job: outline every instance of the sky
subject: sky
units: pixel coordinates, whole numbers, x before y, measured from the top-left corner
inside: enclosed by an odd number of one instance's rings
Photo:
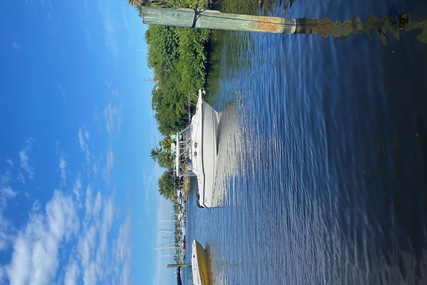
[[[158,142],[160,137],[151,107],[152,74],[146,64],[147,48],[143,35],[148,27],[143,24],[135,9],[127,4],[127,0],[79,0],[65,1],[43,0],[0,0],[0,81],[2,88],[0,98],[0,284],[174,284],[174,272],[166,270],[166,264],[171,261],[158,257],[159,253],[154,249],[164,237],[158,237],[159,221],[168,217],[171,208],[157,193],[157,180],[163,171],[149,158],[150,151]]]

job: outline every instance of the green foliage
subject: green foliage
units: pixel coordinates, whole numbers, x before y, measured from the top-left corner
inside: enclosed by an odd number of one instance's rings
[[[174,167],[174,160],[170,152],[166,149],[164,149],[160,147],[156,147],[156,148],[151,150],[151,152],[150,157],[162,167],[167,169],[171,169],[171,171]]]
[[[205,45],[209,38],[209,33],[205,30],[186,28],[181,28],[177,30],[180,43],[178,50],[179,52],[180,60],[177,66],[177,70],[181,75],[181,81],[186,83],[179,86],[180,92],[186,94],[188,91],[188,87],[195,91],[204,85],[205,81],[205,68],[206,62]]]
[[[158,182],[159,191],[162,196],[163,196],[167,199],[173,199],[175,195],[174,182],[173,176],[174,174],[172,170],[166,170],[160,178]]]
[[[206,77],[205,70],[206,60],[205,45],[209,38],[209,32],[205,30],[201,30],[155,25],[151,25],[145,35],[148,46],[149,44],[148,57],[148,65],[153,70],[155,86],[152,92],[152,106],[156,113],[156,119],[158,123],[159,131],[165,136],[182,129],[188,122],[188,115],[187,111],[188,103],[188,92],[195,93],[204,86]]]
[[[151,25],[147,31],[145,35],[146,41],[149,47],[148,54],[148,66],[153,69],[157,76],[156,81],[159,81],[164,74],[171,70],[178,61],[179,60],[178,47],[179,46],[178,37],[175,31],[176,29],[175,27],[159,25]]]
[[[172,156],[170,152],[170,140],[168,141],[170,134],[180,131],[188,125],[188,93],[195,94],[197,90],[205,86],[207,57],[205,48],[210,36],[210,32],[206,30],[185,28],[157,25],[150,25],[145,35],[148,50],[147,63],[153,72],[155,85],[152,91],[152,107],[155,112],[155,117],[158,124],[158,129],[164,138],[156,148],[151,151],[151,158],[167,170],[159,180],[159,192],[167,198],[173,197],[173,171],[174,165]],[[129,4],[135,6],[141,17],[143,6],[177,8],[202,8],[207,6],[209,0],[128,0]],[[194,95],[191,102],[196,104]]]

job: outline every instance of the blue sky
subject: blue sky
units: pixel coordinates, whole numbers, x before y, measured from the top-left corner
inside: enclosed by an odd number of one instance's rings
[[[168,260],[157,260],[154,248],[161,239],[157,236],[159,220],[168,216],[169,208],[158,195],[157,180],[162,171],[149,158],[150,150],[160,141],[151,106],[151,73],[146,64],[147,47],[144,41],[145,27],[141,22],[136,10],[124,0],[77,0],[69,1],[35,0],[18,1],[0,0],[0,52],[1,64],[0,127],[1,137],[0,162],[0,284],[170,284],[174,274],[165,268]]]

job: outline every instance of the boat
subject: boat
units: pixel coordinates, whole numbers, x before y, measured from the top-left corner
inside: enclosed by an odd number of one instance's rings
[[[182,285],[181,270],[181,266],[180,266],[178,267],[177,268],[177,274],[176,272],[177,280],[177,285]]]
[[[192,175],[197,176],[198,192],[198,206],[205,208],[216,207],[213,197],[214,193],[218,150],[218,136],[219,114],[207,103],[203,99],[204,91],[199,90],[198,99],[196,106],[196,111],[192,118],[189,126],[185,129],[174,136],[176,141],[175,148],[175,170],[177,177]]]
[[[200,243],[196,240],[194,240],[192,246],[192,252],[191,265],[193,280],[193,284],[196,285],[208,285],[209,283],[209,276],[206,256],[205,251]]]

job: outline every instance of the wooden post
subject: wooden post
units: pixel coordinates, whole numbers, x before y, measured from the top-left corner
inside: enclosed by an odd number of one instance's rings
[[[406,31],[421,30],[421,33],[416,38],[421,42],[427,44],[427,19],[417,22],[411,22],[408,12],[403,13],[397,17],[397,21],[393,21],[387,17],[382,18],[370,17],[364,25],[359,18],[352,20],[346,20],[341,22],[328,19],[272,17],[234,14],[227,14],[212,10],[199,11],[190,9],[178,9],[141,7],[143,22],[146,24],[154,24],[184,27],[213,29],[226,30],[294,34],[318,34],[325,38],[331,36],[335,38],[343,39],[352,35],[356,35],[362,32],[371,40],[373,31],[386,46],[388,42],[386,33],[390,32],[398,40],[401,31]]]
[[[223,30],[248,31],[278,33],[292,34],[300,32],[297,28],[297,19],[285,18],[245,15],[233,14],[227,14],[212,10],[206,10],[201,12],[190,9],[172,9],[162,8],[160,9],[148,7],[142,7],[142,16],[144,24],[154,24],[196,28],[217,29]]]

